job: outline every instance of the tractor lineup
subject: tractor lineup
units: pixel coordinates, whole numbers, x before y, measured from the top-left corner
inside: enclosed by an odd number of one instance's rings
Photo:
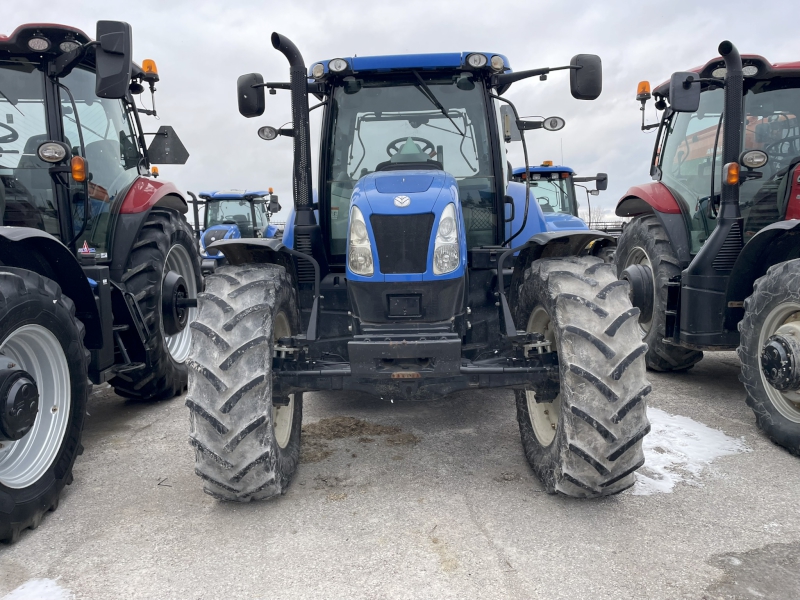
[[[594,101],[602,92],[602,65],[599,56],[578,53],[564,66],[515,71],[502,54],[478,52],[340,57],[307,64],[292,40],[274,32],[270,43],[288,62],[290,77],[267,81],[257,72],[239,76],[236,90],[240,115],[255,119],[266,112],[266,90],[290,92],[291,126],[260,126],[258,137],[275,144],[293,141],[293,200],[281,230],[271,221],[281,207],[273,190],[186,193],[159,179],[156,164],[185,164],[188,153],[170,126],[145,133],[136,99],[160,79],[154,62],[133,63],[131,25],[100,20],[95,38],[63,25],[25,24],[0,41],[0,461],[0,540],[12,542],[57,507],[62,488],[72,481],[91,385],[107,383],[122,397],[140,401],[165,400],[186,392],[191,443],[204,491],[221,500],[247,502],[285,494],[299,466],[304,392],[336,390],[363,392],[392,401],[430,399],[461,390],[500,388],[513,390],[524,457],[549,493],[594,499],[628,490],[644,462],[643,441],[648,432],[646,368],[674,372],[690,368],[709,350],[738,350],[748,402],[767,436],[797,455],[800,445],[800,63],[774,64],[722,42],[719,57],[652,90],[642,81],[636,100],[656,100],[658,134],[650,171],[655,182],[634,187],[617,203],[616,215],[633,219],[621,230],[589,228],[579,217],[576,186],[596,182],[586,199],[607,188],[608,176],[577,177],[570,167],[528,164],[527,131],[562,129],[559,116],[527,121],[506,93],[516,82],[566,69],[573,99]],[[505,155],[518,142],[525,165],[513,170]],[[311,133],[320,139],[313,190]],[[309,110],[320,110],[320,131],[311,132]]]

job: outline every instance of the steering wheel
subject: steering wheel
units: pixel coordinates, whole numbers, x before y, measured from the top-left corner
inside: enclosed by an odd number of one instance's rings
[[[0,144],[12,143],[18,139],[19,135],[17,131],[11,127],[4,123],[0,123],[0,126],[11,133],[0,137]]]
[[[411,137],[410,139],[415,142],[421,143],[423,145],[422,152],[428,155],[432,160],[437,154],[434,143],[424,138],[418,137]],[[401,151],[401,143],[404,143],[410,138],[406,137],[402,137],[394,140],[387,145],[386,151],[389,156],[392,157]]]
[[[799,153],[795,150],[794,152],[791,150],[792,146],[798,146],[798,140],[800,140],[800,135],[793,135],[776,141],[767,145],[764,150],[770,157],[774,157],[779,160],[778,157],[793,156]],[[774,147],[780,149],[785,144],[791,144],[788,146],[789,150],[787,152],[773,151]]]

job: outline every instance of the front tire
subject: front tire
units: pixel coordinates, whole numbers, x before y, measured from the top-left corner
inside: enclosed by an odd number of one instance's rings
[[[672,249],[666,232],[656,216],[652,214],[637,217],[626,226],[617,243],[615,258],[617,277],[621,279],[626,268],[638,264],[650,269],[653,281],[652,301],[650,314],[641,314],[639,319],[640,335],[648,347],[645,359],[648,368],[657,371],[680,371],[689,369],[702,359],[704,353],[664,343],[667,302],[667,283],[670,278],[681,274],[680,262]]]
[[[298,393],[280,399],[273,396],[272,363],[274,342],[281,338],[296,334],[300,328],[297,295],[290,278],[283,267],[269,264],[239,266],[223,266],[206,279],[206,293],[199,294],[199,316],[191,326],[193,334],[190,358],[189,392],[186,404],[190,411],[190,442],[195,448],[195,473],[204,480],[204,491],[219,499],[245,502],[285,494],[299,463],[302,416],[302,394]]]
[[[62,295],[60,287],[53,281],[27,270],[3,267],[0,274],[0,353],[34,377],[39,393],[39,407],[33,427],[19,440],[0,442],[0,541],[16,542],[23,530],[38,527],[45,513],[56,509],[62,488],[72,482],[72,470],[75,459],[82,450],[80,442],[90,387],[88,376],[88,353],[83,345],[84,327],[75,317],[75,307],[70,299]]]
[[[797,339],[800,329],[800,289],[797,284],[800,279],[800,258],[772,266],[764,276],[755,281],[753,294],[744,302],[745,314],[743,320],[739,323],[740,345],[737,350],[741,363],[740,379],[747,390],[747,403],[755,413],[757,424],[769,437],[772,441],[796,455],[800,455],[800,390],[778,390],[768,382],[761,365],[762,350],[772,336],[782,328]]]
[[[645,398],[651,389],[645,377],[645,362],[640,359],[648,347],[640,341],[637,322],[638,310],[631,307],[626,283],[617,281],[612,266],[594,257],[537,260],[528,268],[512,302],[514,320],[518,328],[543,334],[559,357],[560,392],[554,397],[538,397],[536,392],[515,390],[518,422],[526,458],[548,492],[577,497],[597,497],[616,494],[633,485],[636,470],[644,464],[642,440],[649,431]]]
[[[146,355],[136,356],[133,351],[140,343],[136,331],[123,332],[123,340],[131,340],[127,345],[133,362],[138,363],[137,367],[123,371],[109,382],[119,396],[144,401],[166,400],[183,392],[187,387],[188,372],[185,362],[188,357],[192,334],[188,326],[175,335],[167,335],[164,330],[161,308],[162,284],[168,271],[177,271],[186,283],[190,299],[203,289],[199,257],[191,229],[183,216],[171,209],[154,208],[148,216],[132,248],[122,282],[136,298],[150,333],[147,342]],[[197,308],[189,308],[187,323],[191,322],[197,313]]]

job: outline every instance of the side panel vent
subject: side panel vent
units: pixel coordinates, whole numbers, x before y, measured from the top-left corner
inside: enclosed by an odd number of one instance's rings
[[[313,264],[309,261],[295,257],[295,261],[299,283],[313,283],[315,278]],[[312,249],[311,236],[308,234],[301,234],[297,233],[295,242],[296,250],[310,256],[313,256]]]
[[[731,271],[743,247],[741,222],[736,222],[731,228],[725,241],[719,251],[713,262],[713,267],[718,271]]]

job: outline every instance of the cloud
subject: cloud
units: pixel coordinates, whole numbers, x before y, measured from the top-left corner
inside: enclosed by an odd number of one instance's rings
[[[267,81],[286,80],[289,72],[284,57],[272,49],[268,36],[274,29],[293,39],[308,62],[338,56],[478,50],[504,53],[516,70],[567,64],[575,53],[598,53],[604,61],[604,91],[596,102],[581,102],[570,97],[567,73],[554,73],[544,82],[534,79],[514,84],[507,94],[524,115],[563,116],[568,124],[561,132],[534,131],[529,134],[531,163],[547,159],[564,162],[582,174],[609,173],[609,189],[592,202],[610,209],[631,185],[648,181],[654,135],[640,132],[641,113],[635,98],[636,83],[644,79],[660,84],[673,72],[699,65],[716,56],[716,46],[724,39],[731,39],[743,53],[759,53],[774,62],[797,60],[795,0],[771,1],[768,18],[763,18],[762,8],[741,0],[719,3],[678,0],[670,3],[621,1],[544,3],[410,0],[390,3],[361,0],[348,2],[245,0],[234,2],[141,0],[135,3],[105,0],[83,0],[60,5],[38,0],[4,6],[0,33],[9,33],[19,24],[30,22],[59,22],[79,27],[93,36],[97,19],[124,19],[133,25],[136,59],[155,58],[162,79],[155,98],[162,122],[144,116],[145,130],[154,131],[160,123],[173,125],[192,156],[186,166],[163,166],[161,174],[184,190],[274,187],[287,206],[291,197],[291,140],[263,141],[255,133],[264,124],[280,125],[291,118],[288,92],[268,97],[266,116],[248,120],[238,114],[235,97],[236,78],[244,72],[262,72]],[[510,153],[513,164],[522,164],[521,150]],[[652,105],[646,117],[653,121]],[[148,93],[141,98],[149,105]]]

